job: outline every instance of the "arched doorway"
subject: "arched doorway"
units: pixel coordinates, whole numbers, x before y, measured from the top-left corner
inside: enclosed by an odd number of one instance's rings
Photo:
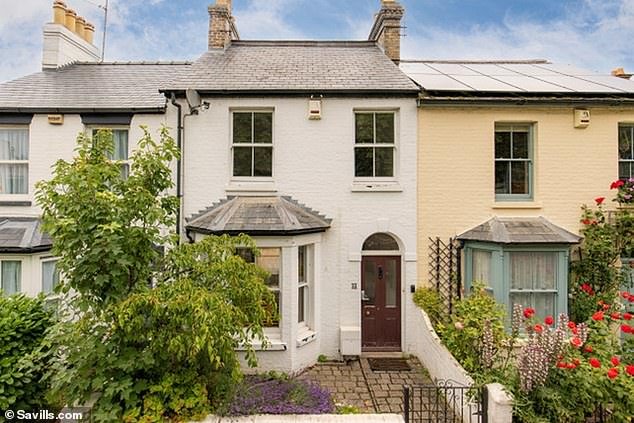
[[[401,257],[398,243],[392,236],[386,233],[375,233],[364,241],[362,251],[361,274],[361,287],[362,291],[361,304],[362,351],[401,351]]]

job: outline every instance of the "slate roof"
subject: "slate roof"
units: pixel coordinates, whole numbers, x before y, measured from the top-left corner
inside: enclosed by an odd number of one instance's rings
[[[51,250],[52,240],[47,234],[41,232],[41,222],[39,218],[23,217],[0,217],[0,253],[28,253]]]
[[[112,63],[76,63],[54,70],[46,70],[0,84],[0,112],[83,112],[90,111],[107,112],[120,111],[143,112],[161,112],[165,109],[166,97],[157,90],[161,85],[166,84],[191,66],[185,62],[114,62]]]
[[[361,41],[233,41],[226,49],[206,52],[194,63],[186,74],[161,87],[163,91],[183,91],[190,88],[209,94],[227,94],[238,93],[263,94],[279,92],[290,93],[361,93],[370,94],[379,92],[386,93],[401,93],[417,94],[419,89],[373,42]]]
[[[554,224],[541,216],[536,218],[506,218],[494,217],[486,222],[458,235],[457,239],[465,241],[478,241],[505,244],[575,244],[581,241],[581,237],[566,230]]]
[[[230,197],[215,204],[189,219],[186,226],[186,230],[204,234],[223,234],[236,235],[242,233],[253,235],[294,235],[327,231],[330,226],[331,220],[289,197],[281,196],[237,196]]]

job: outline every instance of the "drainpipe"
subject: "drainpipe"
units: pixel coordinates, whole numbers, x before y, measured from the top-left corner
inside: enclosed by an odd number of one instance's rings
[[[179,202],[176,219],[177,219],[176,226],[176,233],[178,236],[178,241],[180,245],[181,240],[180,236],[181,232],[182,198],[182,183],[181,179],[182,165],[182,140],[184,136],[184,129],[182,115],[182,106],[176,101],[176,97],[173,92],[171,95],[171,104],[175,106],[178,110],[177,121],[177,147],[180,154],[177,160],[176,185],[177,197]]]
[[[463,240],[457,240],[458,244],[456,247],[457,272],[456,279],[457,287],[457,291],[460,299],[462,299],[462,260],[462,251],[464,248],[465,244]]]

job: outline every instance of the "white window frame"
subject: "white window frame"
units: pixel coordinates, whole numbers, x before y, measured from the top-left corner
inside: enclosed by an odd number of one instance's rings
[[[127,149],[126,154],[127,158],[124,160],[117,159],[113,159],[113,161],[119,161],[126,169],[125,177],[129,176],[131,169],[131,162],[130,158],[131,154],[130,141],[130,126],[124,125],[110,125],[106,126],[98,125],[91,125],[86,127],[87,136],[94,137],[99,130],[123,131],[123,130],[127,131]]]
[[[399,109],[389,108],[354,108],[353,113],[352,126],[353,158],[352,174],[355,182],[395,182],[398,178],[399,163],[398,156],[398,148],[400,128],[399,125]],[[359,148],[372,148],[373,152],[378,148],[391,148],[393,153],[392,160],[392,176],[376,176],[376,161],[373,154],[373,176],[356,176],[356,150]],[[393,143],[376,143],[376,114],[392,114],[393,118],[394,132],[394,138]],[[374,114],[373,143],[356,143],[356,119],[358,114]]]
[[[275,108],[232,108],[229,110],[230,140],[230,155],[229,160],[230,166],[230,178],[234,181],[272,181],[275,174]],[[234,114],[236,113],[267,113],[271,114],[271,143],[254,143],[255,133],[255,120],[252,116],[251,131],[251,143],[234,143]],[[234,176],[234,148],[252,148],[251,161],[251,176]],[[266,147],[271,149],[271,176],[254,176],[255,166],[255,158],[254,149],[258,147]]]
[[[57,266],[59,259],[55,257],[45,257],[40,260],[40,275],[41,291],[48,296],[52,297],[56,297],[57,293],[55,292],[55,288],[61,281],[61,275]],[[45,263],[55,263],[55,269],[54,273],[57,272],[58,274],[58,280],[57,284],[52,286],[52,291],[48,292],[44,291],[44,267]]]
[[[314,292],[314,246],[311,244],[307,244],[298,246],[298,262],[297,285],[298,314],[297,319],[299,332],[310,330],[313,326]],[[301,279],[299,269],[300,249],[303,249],[304,253],[304,280]],[[303,317],[299,315],[301,297],[299,293],[303,289],[304,291]]]
[[[27,134],[27,154],[28,158],[25,160],[0,160],[0,166],[5,164],[10,165],[26,165],[27,169],[26,192],[15,193],[3,192],[0,193],[0,196],[9,196],[13,198],[16,196],[24,196],[29,194],[30,190],[29,182],[30,170],[29,162],[31,154],[30,135],[30,125],[0,125],[0,130],[26,130]]]
[[[5,295],[14,295],[12,294],[7,294],[4,290],[4,282],[2,279],[2,275],[3,273],[2,268],[5,262],[16,262],[20,263],[20,273],[19,277],[17,291],[13,294],[18,294],[24,292],[23,288],[24,264],[24,260],[17,258],[2,258],[0,261],[0,290],[2,290]]]
[[[493,143],[494,174],[493,189],[496,201],[532,201],[534,197],[535,142],[536,126],[534,122],[496,122],[494,130]],[[498,162],[510,163],[523,162],[528,164],[528,193],[512,194],[514,193],[497,193],[496,188],[497,182],[495,168]],[[516,128],[521,130],[528,129],[528,159],[502,158],[497,159],[495,148],[495,135],[499,132],[510,132],[512,141],[512,135]],[[512,186],[511,171],[511,166],[509,166],[509,182]],[[512,154],[512,143],[510,149]]]
[[[617,152],[618,158],[618,165],[617,174],[619,179],[623,179],[634,178],[634,123],[619,123],[618,128]],[[621,158],[620,145],[620,135],[623,128],[630,130],[631,144],[630,148],[631,158],[629,159],[625,159]],[[629,170],[629,175],[621,175],[621,164],[625,163],[629,164],[630,172]]]

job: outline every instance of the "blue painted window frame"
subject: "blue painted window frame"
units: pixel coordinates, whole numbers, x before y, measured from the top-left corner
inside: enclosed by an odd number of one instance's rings
[[[495,201],[532,201],[534,198],[534,185],[535,131],[535,123],[531,122],[496,122],[495,125],[493,141],[494,143],[494,183],[493,185],[495,197]],[[528,166],[528,193],[524,194],[499,194],[496,192],[495,167],[498,162],[508,162],[512,163],[518,161],[523,162],[527,162]],[[520,129],[527,129],[528,135],[528,159],[519,160],[511,158],[497,158],[495,151],[495,137],[498,132],[515,132],[515,128]]]
[[[557,271],[556,288],[555,315],[562,313],[567,313],[569,249],[569,245],[538,245],[534,244],[524,245],[511,245],[471,241],[465,243],[464,280],[465,292],[467,296],[471,292],[473,281],[473,250],[487,251],[491,253],[491,264],[490,269],[491,281],[484,281],[498,303],[505,305],[507,312],[507,317],[511,317],[513,305],[510,301],[510,255],[514,252],[551,252],[557,254]]]

